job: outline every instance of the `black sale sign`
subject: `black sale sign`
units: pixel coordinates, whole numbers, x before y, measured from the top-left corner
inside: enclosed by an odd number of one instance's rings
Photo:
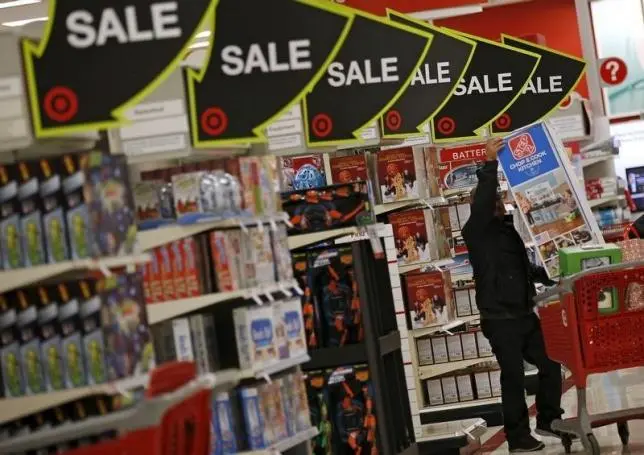
[[[390,22],[385,19],[357,12],[341,49],[323,76],[304,100],[304,107],[307,142],[309,146],[336,145],[356,142],[360,131],[387,111],[405,90],[428,51],[431,41],[431,35],[414,27]]]
[[[534,74],[523,89],[521,94],[509,109],[508,109],[492,123],[492,131],[496,134],[505,134],[542,120],[552,113],[568,96],[578,83],[583,75],[586,64],[582,59],[520,39],[504,35],[503,40],[504,44],[540,55],[539,64]]]
[[[537,54],[474,36],[462,34],[477,43],[474,55],[463,77],[457,86],[452,96],[431,121],[432,135],[435,143],[451,142],[479,138],[480,132],[511,106],[521,94],[524,87],[533,75],[540,58]]]
[[[381,118],[381,134],[383,138],[403,138],[418,135],[434,115],[449,99],[465,72],[474,53],[476,43],[469,39],[398,13],[392,11],[388,11],[389,20],[426,31],[433,36],[431,46],[423,61],[417,70],[406,90]]]
[[[340,48],[349,29],[353,15],[351,10],[311,0],[276,0],[258,2],[254,0],[220,0],[215,15],[213,45],[209,59],[202,70],[188,69],[185,74],[193,146],[199,148],[243,142],[253,143],[266,142],[262,130],[283,112],[299,101],[321,76]]]
[[[87,1],[83,0],[50,0],[52,14],[43,37],[39,42],[23,40],[23,58],[35,137],[49,137],[74,132],[114,127],[119,125],[124,111],[139,102],[163,81],[168,74],[179,65],[184,51],[209,14],[214,10],[215,3],[210,0],[171,1],[157,0],[143,0],[116,2],[112,0]]]

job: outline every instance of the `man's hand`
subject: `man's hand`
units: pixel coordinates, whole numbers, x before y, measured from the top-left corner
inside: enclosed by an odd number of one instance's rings
[[[500,138],[492,138],[487,140],[486,147],[486,155],[488,161],[492,161],[497,160],[498,154],[499,152],[504,146],[503,140]]]

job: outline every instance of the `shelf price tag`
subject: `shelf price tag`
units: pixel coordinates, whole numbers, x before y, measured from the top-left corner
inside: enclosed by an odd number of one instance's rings
[[[273,0],[269,1],[243,0],[219,0],[215,19],[210,28],[214,30],[212,48],[209,59],[201,70],[186,69],[186,81],[192,142],[195,148],[206,148],[240,142],[255,143],[266,142],[264,130],[266,126],[299,101],[323,72],[341,45],[353,14],[350,9],[312,0]]]
[[[48,23],[41,41],[23,40],[22,53],[35,137],[52,137],[68,133],[116,127],[122,123],[125,111],[136,104],[159,85],[171,71],[179,65],[186,49],[206,17],[213,12],[216,3],[209,0],[138,0],[134,2],[88,2],[80,0],[52,1],[52,20]]]
[[[309,146],[336,145],[361,142],[360,131],[376,120],[402,95],[429,49],[432,37],[428,32],[392,22],[386,19],[357,12],[342,47],[327,70],[304,100],[304,108],[307,142]]]
[[[388,10],[388,16],[391,21],[424,30],[433,35],[431,46],[404,93],[380,119],[382,138],[402,138],[418,136],[426,133],[427,123],[434,115],[449,99],[468,66],[476,46],[475,42],[459,35],[450,32],[443,28],[434,27],[425,22]]]
[[[540,55],[540,59],[537,69],[522,91],[517,99],[492,125],[492,131],[496,134],[506,134],[544,119],[554,111],[567,98],[577,85],[585,70],[586,64],[582,59],[529,42],[516,38],[504,35],[502,43]]]
[[[502,122],[499,116],[511,106],[521,94],[524,88],[536,70],[540,58],[537,54],[503,44],[470,35],[460,34],[465,37],[476,42],[476,49],[468,67],[452,95],[430,122],[434,143],[453,142],[481,138],[482,132],[494,121]]]

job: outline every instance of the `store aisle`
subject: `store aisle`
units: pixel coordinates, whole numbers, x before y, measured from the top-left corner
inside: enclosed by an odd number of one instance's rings
[[[600,375],[589,378],[589,399],[590,412],[594,413],[627,408],[644,407],[644,368],[636,368],[606,375]],[[593,430],[602,448],[602,453],[609,454],[644,454],[644,421],[632,421],[629,425],[631,434],[629,448],[622,448],[615,425]],[[501,432],[501,427],[489,428],[483,439],[483,448],[478,454],[505,454],[509,453],[507,445]],[[567,416],[576,415],[577,405],[575,390],[573,386],[564,394],[562,404]],[[558,440],[549,438],[543,438],[547,448],[538,453],[551,455],[558,454],[564,454],[564,450]],[[534,418],[534,398],[530,397],[528,401],[532,417],[532,429],[535,425]],[[584,453],[583,447],[577,441],[573,446],[573,453]]]

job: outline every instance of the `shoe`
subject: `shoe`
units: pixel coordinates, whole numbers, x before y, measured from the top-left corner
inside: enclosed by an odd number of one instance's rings
[[[557,430],[553,430],[549,425],[537,425],[537,429],[536,427],[535,432],[538,436],[549,437],[560,439],[565,435],[569,437],[570,439],[574,439],[578,438],[576,435],[568,433],[561,432]]]
[[[510,453],[524,453],[541,451],[545,448],[545,444],[529,435],[515,441],[509,442],[509,449]]]

